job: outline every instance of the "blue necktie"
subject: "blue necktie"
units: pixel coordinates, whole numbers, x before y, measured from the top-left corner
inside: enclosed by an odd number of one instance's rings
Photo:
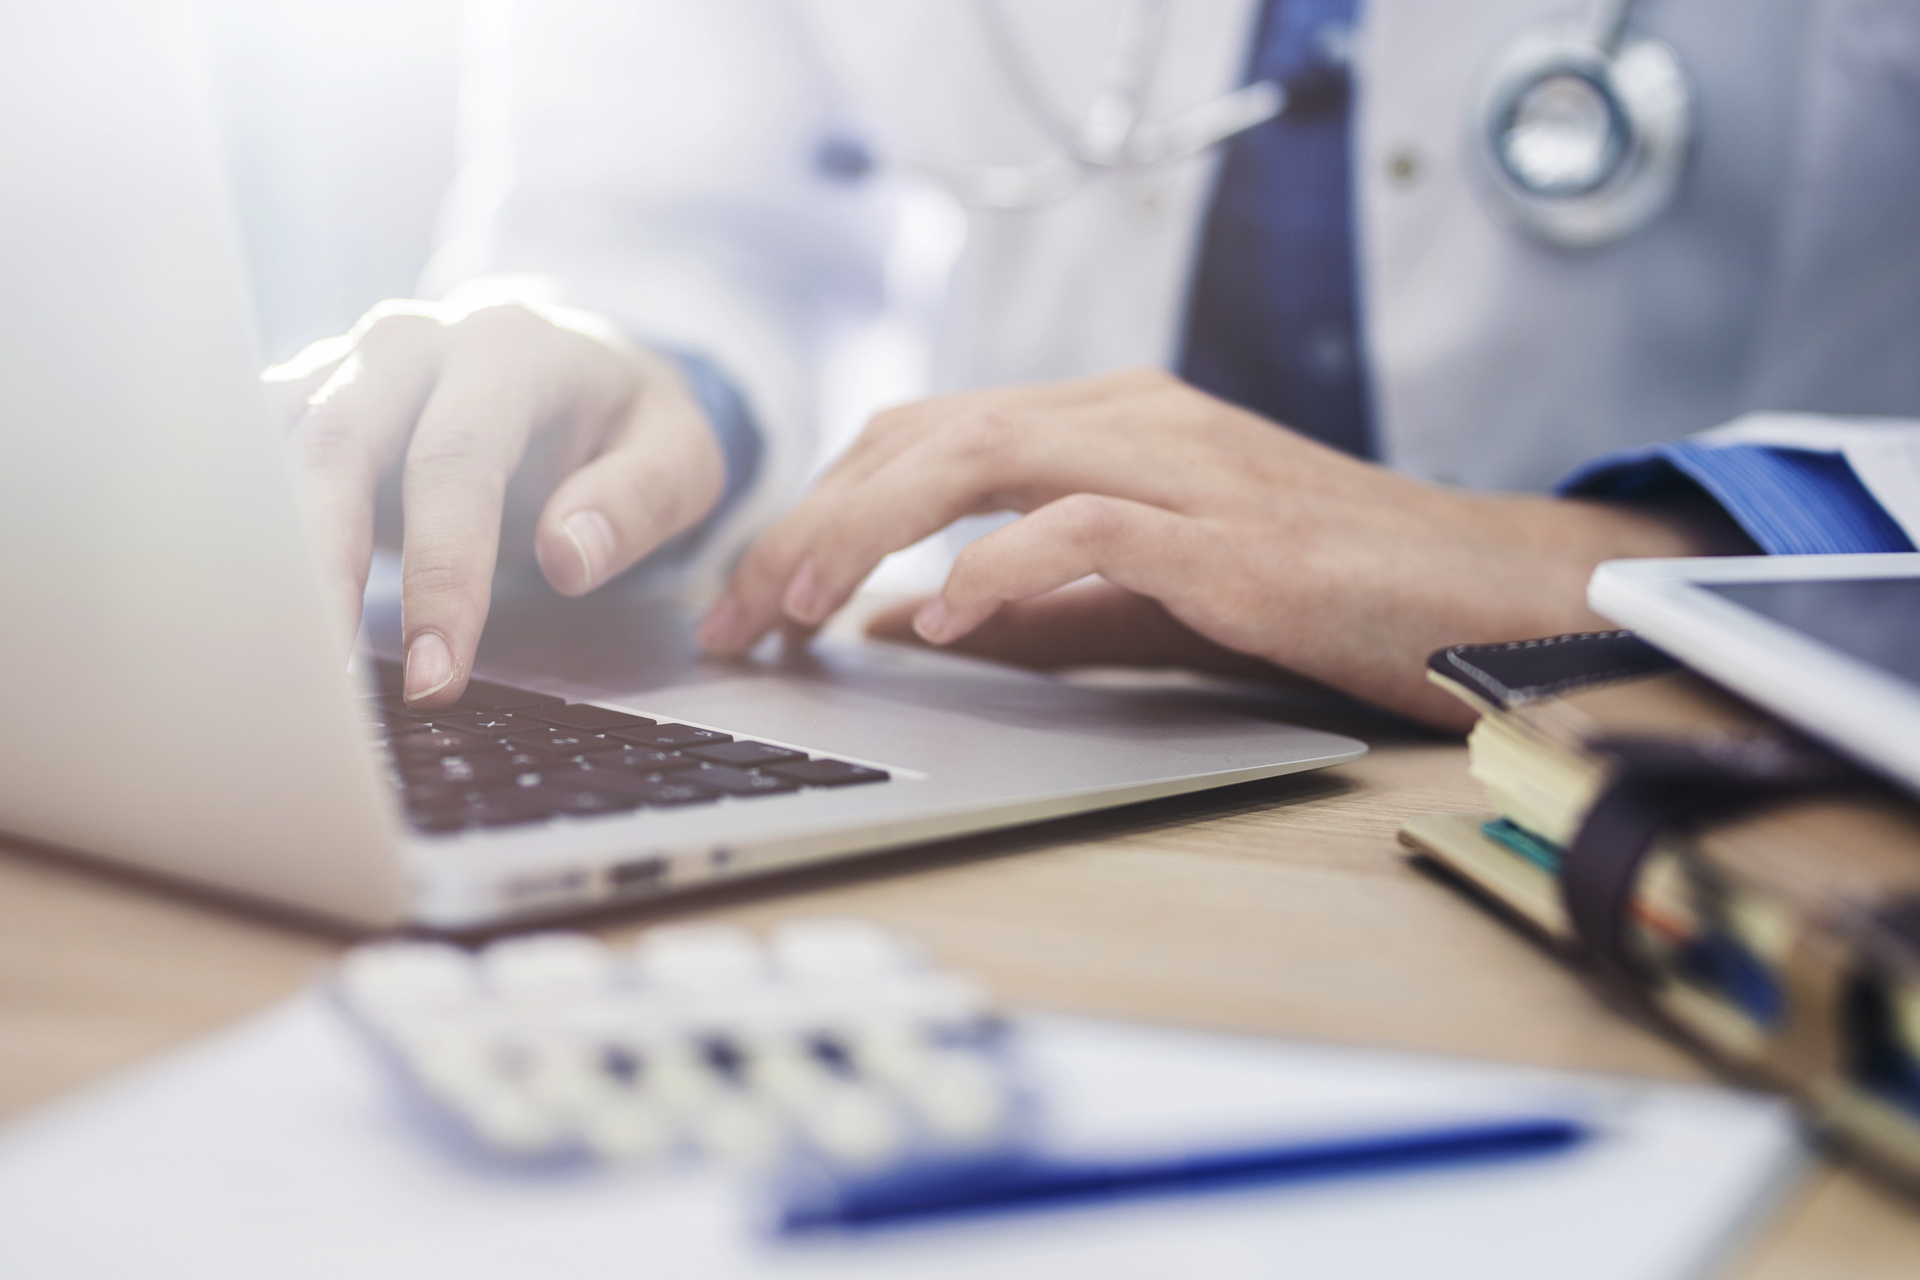
[[[1370,457],[1369,400],[1359,315],[1353,220],[1350,95],[1344,52],[1359,0],[1267,0],[1250,60],[1249,80],[1273,79],[1289,87],[1289,106],[1281,116],[1233,138],[1227,145],[1204,234],[1189,307],[1181,373],[1196,386],[1355,455]]]

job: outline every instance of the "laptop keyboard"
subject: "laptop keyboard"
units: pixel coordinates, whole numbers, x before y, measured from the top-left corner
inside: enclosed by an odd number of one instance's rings
[[[433,833],[544,822],[557,816],[585,816],[716,803],[728,800],[889,781],[886,771],[684,724],[666,722],[475,679],[456,706],[433,713],[409,710],[400,694],[401,670],[396,664],[378,663],[380,694],[366,698],[365,722],[415,829]]]

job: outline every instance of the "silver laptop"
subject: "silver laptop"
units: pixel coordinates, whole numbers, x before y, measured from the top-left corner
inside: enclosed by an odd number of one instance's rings
[[[0,763],[0,831],[359,925],[469,929],[867,851],[1333,764],[1361,754],[1361,742],[1257,718],[1192,695],[1121,696],[911,648],[849,644],[730,666],[700,661],[679,608],[640,584],[565,602],[536,583],[504,580],[465,704],[422,720],[383,694],[378,653],[348,671],[338,659],[260,385],[242,266],[190,51],[156,15],[174,7],[124,4],[115,23],[69,20],[64,6],[13,8],[0,49],[0,251],[8,293],[0,313],[0,546],[0,697],[8,737]],[[368,627],[377,651],[392,609],[375,598]]]

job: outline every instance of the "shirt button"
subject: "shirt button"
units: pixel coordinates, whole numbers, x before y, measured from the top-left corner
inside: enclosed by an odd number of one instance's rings
[[[830,180],[848,184],[860,182],[873,171],[876,162],[871,152],[860,139],[844,135],[830,135],[820,140],[813,157],[815,168],[820,175]]]
[[[1420,151],[1412,145],[1403,145],[1392,150],[1386,158],[1385,171],[1390,182],[1403,188],[1415,186],[1423,175],[1425,165]]]
[[[1302,337],[1299,350],[1300,363],[1304,370],[1316,379],[1327,382],[1336,382],[1351,376],[1353,368],[1353,353],[1351,344],[1342,327],[1332,323],[1323,323],[1309,328]]]

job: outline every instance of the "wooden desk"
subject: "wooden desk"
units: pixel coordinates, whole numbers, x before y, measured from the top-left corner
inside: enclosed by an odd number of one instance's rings
[[[1481,807],[1458,745],[1377,740],[1372,756],[1339,769],[870,859],[701,896],[604,926],[616,939],[666,917],[760,924],[794,914],[859,914],[924,941],[945,961],[980,974],[1009,1000],[1169,1023],[1339,1040],[1680,1079],[1704,1077],[1692,1060],[1606,1008],[1557,964],[1452,890],[1408,866],[1393,833],[1409,814]],[[0,846],[0,1116],[16,1114],[266,1006],[294,991],[343,946],[342,940],[130,883],[46,856]],[[1920,1271],[1920,1213],[1845,1170],[1827,1168],[1732,1273],[1749,1279],[1910,1277]]]

